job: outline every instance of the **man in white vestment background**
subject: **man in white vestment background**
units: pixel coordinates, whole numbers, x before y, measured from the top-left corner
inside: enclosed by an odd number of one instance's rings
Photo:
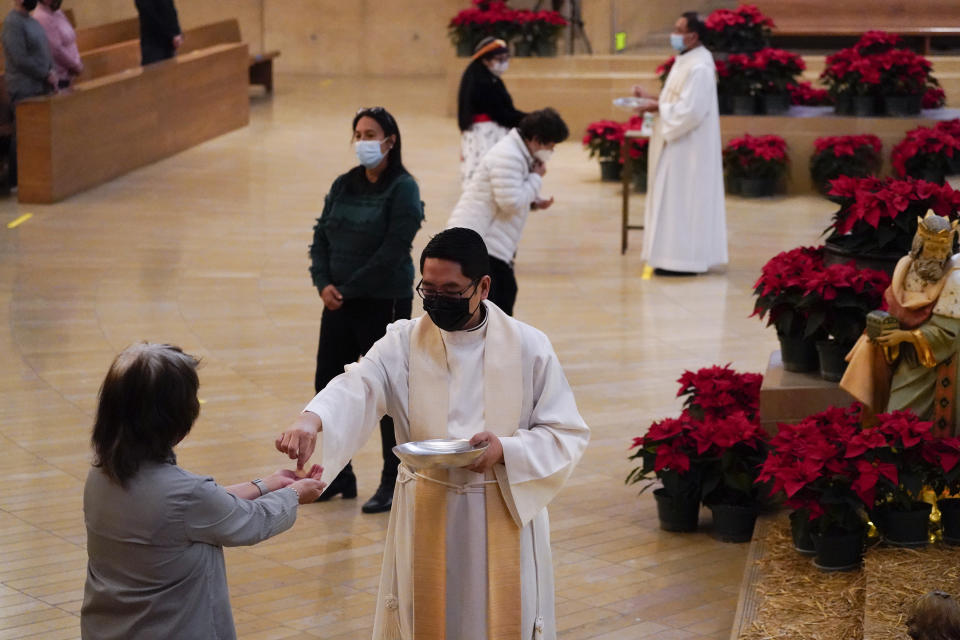
[[[401,464],[386,542],[373,634],[374,640],[482,640],[555,640],[554,586],[546,506],[564,485],[587,445],[590,436],[552,346],[543,333],[506,315],[486,299],[490,288],[489,259],[482,236],[467,228],[450,228],[433,237],[421,255],[422,282],[417,286],[427,314],[414,320],[402,320],[388,326],[386,334],[360,359],[318,393],[291,427],[276,440],[277,449],[304,465],[315,449],[318,431],[323,433],[322,460],[331,478],[358,451],[386,412],[394,417],[398,444],[432,438],[463,438],[489,445],[483,455],[469,467],[446,470],[416,470]]]
[[[641,87],[633,87],[637,96],[651,99],[651,103],[638,111],[659,112],[649,147],[648,184],[644,225],[643,257],[657,275],[691,275],[708,271],[712,267],[724,265],[728,262],[721,143],[715,65],[712,55],[701,42],[706,27],[695,12],[686,12],[678,19],[671,37],[671,45],[678,53],[658,99],[648,93]]]

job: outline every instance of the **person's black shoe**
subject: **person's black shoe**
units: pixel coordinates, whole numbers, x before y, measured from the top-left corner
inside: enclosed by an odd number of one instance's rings
[[[676,277],[695,276],[699,274],[696,272],[676,271],[658,268],[654,268],[654,275],[659,276]]]
[[[379,513],[391,510],[394,487],[382,484],[378,488],[375,493],[362,507],[362,512],[367,513]]]
[[[330,484],[324,492],[317,498],[316,502],[324,502],[329,500],[339,494],[345,499],[354,499],[358,496],[356,477],[352,470],[345,468]]]

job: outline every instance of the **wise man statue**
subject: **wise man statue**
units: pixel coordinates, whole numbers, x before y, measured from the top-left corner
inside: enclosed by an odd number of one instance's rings
[[[960,387],[956,383],[960,344],[960,255],[954,254],[958,223],[930,212],[921,219],[909,253],[897,263],[890,286],[885,293],[889,314],[886,322],[874,311],[868,318],[868,335],[862,336],[846,358],[850,364],[839,385],[875,413],[910,409],[922,419],[934,421],[934,434],[941,436],[955,435]],[[871,332],[871,325],[881,327]]]

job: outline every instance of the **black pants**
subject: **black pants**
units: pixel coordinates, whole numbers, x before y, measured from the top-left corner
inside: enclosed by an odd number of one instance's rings
[[[398,299],[380,299],[365,298],[346,300],[336,312],[324,308],[320,330],[315,379],[315,389],[318,393],[335,377],[343,372],[345,365],[355,362],[378,340],[385,335],[386,326],[395,320],[409,319],[411,314],[412,298]],[[380,422],[381,439],[384,464],[380,483],[392,486],[396,480],[399,461],[392,450],[396,443],[393,419],[385,415]],[[352,464],[348,463],[343,472],[352,472]]]
[[[517,284],[512,266],[501,260],[491,256],[489,259],[491,275],[491,288],[488,299],[498,306],[506,314],[512,316],[518,290]]]

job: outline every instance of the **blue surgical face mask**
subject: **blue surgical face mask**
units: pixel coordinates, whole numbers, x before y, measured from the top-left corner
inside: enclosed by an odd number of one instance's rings
[[[360,140],[355,142],[355,151],[358,159],[361,164],[368,169],[372,169],[378,166],[382,161],[385,155],[381,148],[382,141],[376,140]]]
[[[670,44],[673,49],[679,52],[681,52],[686,48],[684,42],[684,34],[670,33]]]

